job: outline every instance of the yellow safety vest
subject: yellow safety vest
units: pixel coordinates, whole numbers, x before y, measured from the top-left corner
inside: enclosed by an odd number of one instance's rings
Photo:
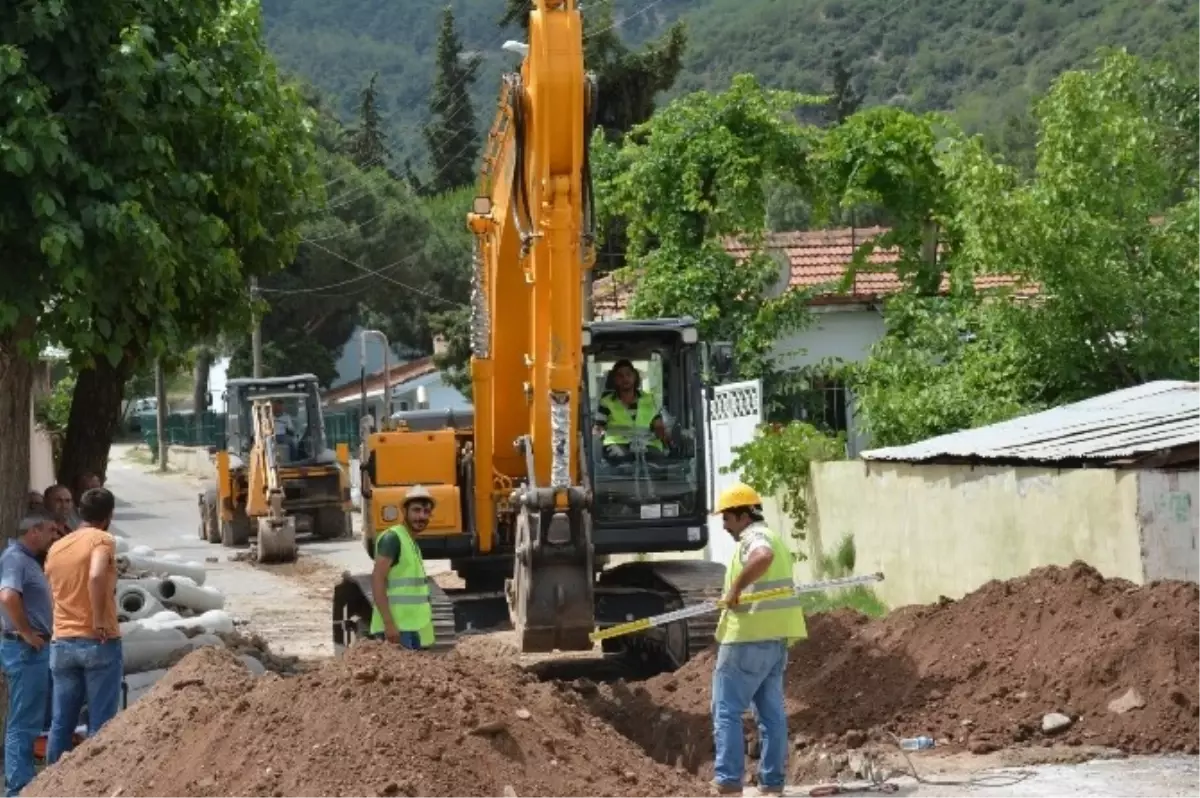
[[[797,596],[760,601],[747,601],[755,592],[793,586],[793,559],[790,551],[780,535],[763,527],[775,555],[766,573],[741,594],[742,602],[737,606],[723,611],[716,634],[719,643],[740,643],[782,639],[790,646],[799,640],[808,638],[802,604]],[[726,571],[724,587],[727,592],[743,568],[737,546],[734,551]]]
[[[638,395],[636,416],[631,415],[629,408],[615,395],[602,396],[599,403],[609,410],[608,427],[623,427],[649,430],[652,421],[659,412],[653,397],[645,392]],[[603,442],[604,445],[628,445],[631,440],[624,434],[606,432]],[[657,436],[653,436],[647,442],[647,448],[663,450],[665,446]]]
[[[396,534],[401,546],[400,556],[387,575],[387,594],[391,616],[398,631],[418,632],[420,643],[423,648],[432,646],[435,638],[429,588],[420,551],[404,525],[398,525],[387,530],[383,534]],[[383,633],[385,628],[379,607],[374,607],[369,633],[374,635]]]

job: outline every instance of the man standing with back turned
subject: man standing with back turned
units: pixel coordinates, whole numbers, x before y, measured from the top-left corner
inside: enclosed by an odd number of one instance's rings
[[[712,687],[712,709],[716,750],[713,787],[717,795],[742,795],[745,759],[742,715],[752,705],[758,724],[761,750],[757,790],[763,795],[783,795],[788,753],[784,684],[788,649],[795,641],[808,637],[802,607],[796,596],[760,601],[744,601],[756,592],[793,586],[793,557],[783,538],[764,524],[761,498],[751,487],[738,483],[721,492],[714,511],[722,516],[724,527],[738,542],[725,574],[725,605],[716,634],[719,646]]]
[[[115,502],[112,492],[102,487],[87,490],[80,499],[79,511],[83,524],[74,532],[56,542],[50,549],[45,568],[54,600],[53,633],[50,656],[54,698],[47,760],[54,764],[72,745],[74,732],[86,700],[88,720],[88,737],[92,736],[118,712],[123,678],[123,655],[116,609],[116,571],[114,538],[107,530],[111,524]]]
[[[376,538],[374,549],[375,562],[372,577],[372,597],[375,605],[370,626],[370,636],[374,639],[383,639],[409,649],[431,648],[435,639],[428,584],[420,550],[412,536],[421,532],[427,527],[435,504],[433,497],[423,486],[414,485],[407,492],[402,507],[404,522],[385,531]]]
[[[51,633],[52,615],[51,593],[39,560],[55,539],[56,525],[51,517],[31,513],[20,522],[17,539],[11,542],[0,557],[0,629],[0,659],[8,687],[8,705],[4,746],[4,768],[6,795],[16,796],[34,778],[34,741],[45,728],[50,684],[48,644]]]

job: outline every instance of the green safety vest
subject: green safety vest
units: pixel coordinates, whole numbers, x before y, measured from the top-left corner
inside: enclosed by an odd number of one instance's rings
[[[802,604],[797,596],[760,601],[746,601],[755,592],[793,586],[793,557],[782,537],[770,529],[765,529],[774,554],[772,562],[766,573],[741,593],[742,603],[722,612],[716,635],[717,641],[724,644],[783,639],[790,645],[808,637]],[[735,548],[726,572],[724,585],[726,593],[743,569],[739,554],[740,546]]]
[[[632,416],[628,407],[615,395],[603,396],[600,400],[600,404],[609,409],[608,427],[624,427],[649,430],[652,421],[659,412],[653,397],[645,392],[638,395],[636,410],[636,417]],[[631,442],[628,437],[619,433],[606,432],[603,441],[604,445],[627,445]],[[647,448],[664,449],[663,443],[656,435],[647,440]]]
[[[398,631],[419,632],[420,645],[424,648],[432,646],[435,638],[429,588],[420,551],[405,526],[401,524],[388,529],[383,534],[395,534],[401,543],[400,556],[387,575],[387,594],[391,616]],[[385,629],[380,608],[374,607],[370,628],[371,635],[383,633]]]

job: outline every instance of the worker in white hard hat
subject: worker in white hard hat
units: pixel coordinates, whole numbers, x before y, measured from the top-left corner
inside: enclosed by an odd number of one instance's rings
[[[742,715],[752,707],[760,730],[761,751],[758,776],[758,792],[762,795],[783,795],[788,753],[784,684],[788,649],[794,642],[807,636],[803,609],[795,595],[753,601],[753,593],[793,587],[791,552],[781,535],[766,526],[760,495],[750,486],[738,483],[720,492],[713,513],[721,516],[724,528],[737,542],[725,575],[723,609],[716,634],[719,645],[712,685],[712,707],[716,753],[712,786],[716,795],[743,795],[745,753]]]
[[[370,628],[371,637],[416,650],[433,647],[434,633],[429,587],[420,550],[413,537],[420,534],[427,527],[436,503],[431,493],[421,485],[413,485],[407,492],[403,501],[403,522],[384,531],[375,541],[375,558],[372,579],[372,595],[374,606]]]

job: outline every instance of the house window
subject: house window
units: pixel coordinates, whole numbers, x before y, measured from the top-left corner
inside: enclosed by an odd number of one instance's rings
[[[803,421],[829,433],[848,432],[850,417],[848,391],[843,381],[834,378],[817,376],[811,379],[807,387],[790,395],[777,404],[777,409],[769,420],[782,423],[790,421]]]
[[[396,410],[403,412],[408,411],[410,408],[408,400],[399,400],[396,404]]]

